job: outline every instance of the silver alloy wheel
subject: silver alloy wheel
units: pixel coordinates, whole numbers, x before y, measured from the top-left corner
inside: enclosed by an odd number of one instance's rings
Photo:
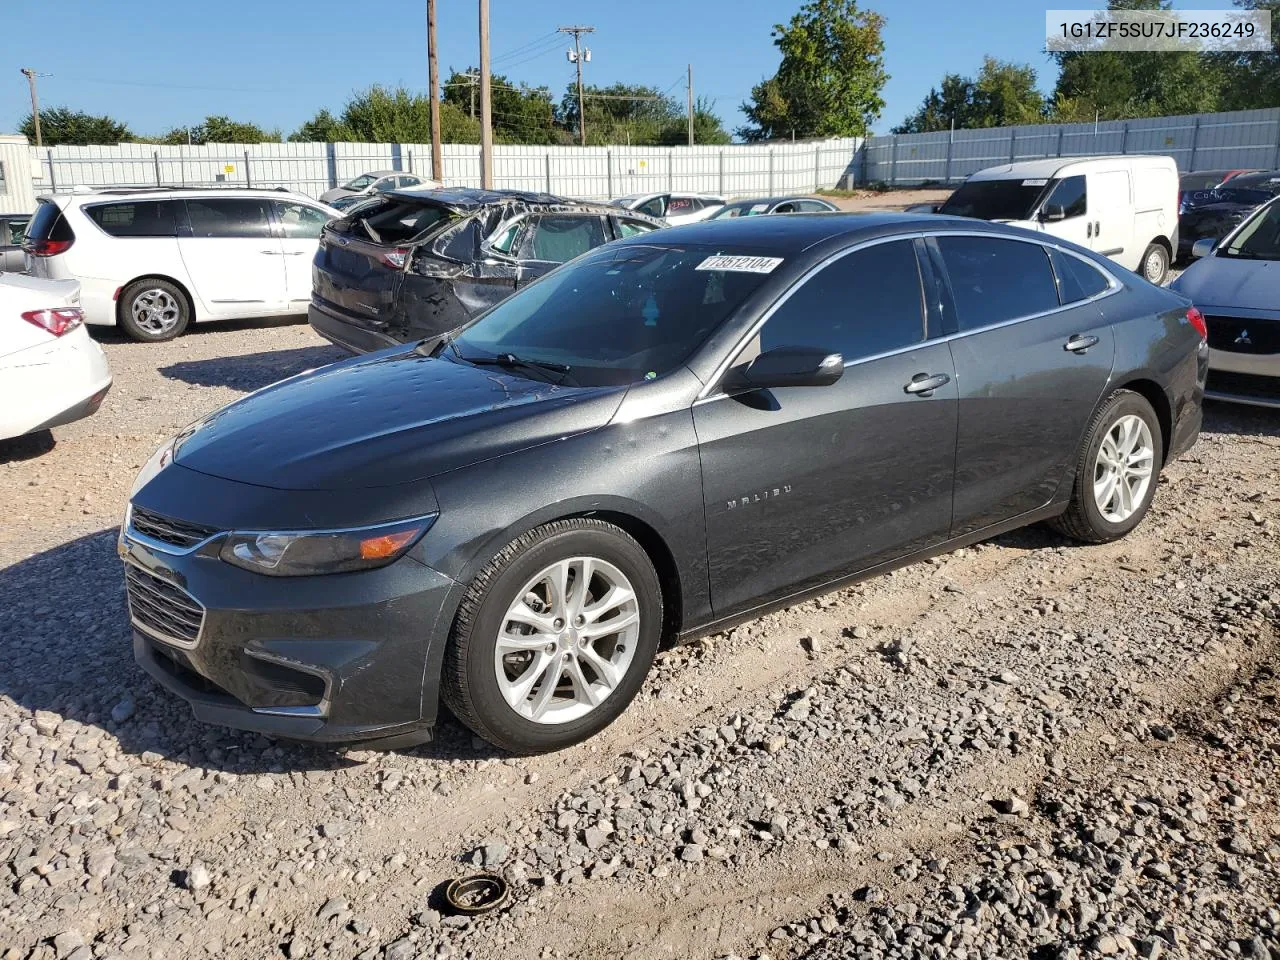
[[[621,684],[633,661],[640,631],[639,601],[630,580],[614,565],[595,557],[575,557],[558,561],[539,572],[524,585],[504,616],[496,642],[494,668],[501,693],[508,704],[523,718],[542,724],[560,724],[579,719],[598,707]]]
[[[1140,416],[1129,414],[1118,419],[1107,432],[1097,454],[1094,473],[1094,498],[1096,506],[1106,520],[1112,523],[1121,523],[1129,519],[1142,504],[1151,483],[1154,464],[1154,446],[1150,427]]]
[[[161,288],[150,288],[135,296],[131,305],[132,318],[139,328],[149,333],[157,335],[168,333],[177,325],[181,315],[181,306],[171,293]]]
[[[1157,283],[1162,281],[1166,270],[1163,253],[1159,248],[1151,250],[1145,259],[1143,266],[1145,278],[1150,282]]]

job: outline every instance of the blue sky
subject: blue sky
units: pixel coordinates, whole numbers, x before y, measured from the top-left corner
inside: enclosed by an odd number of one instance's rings
[[[29,111],[24,65],[50,75],[38,80],[42,105],[66,105],[123,119],[138,134],[160,133],[218,112],[289,132],[324,105],[338,112],[350,92],[377,83],[426,88],[425,0],[383,0],[370,4],[340,0],[222,0],[216,4],[182,0],[17,0],[3,15],[10,30],[0,77],[0,132],[14,130]],[[594,24],[588,82],[648,83],[683,97],[685,64],[693,62],[696,93],[712,98],[730,130],[744,120],[737,107],[759,80],[772,74],[779,58],[769,35],[773,23],[789,19],[802,0],[649,0],[626,3],[580,0],[491,0],[493,70],[519,80],[550,86],[558,98],[574,72],[564,56],[568,37],[550,38],[557,25]],[[987,0],[979,6],[958,0],[873,0],[863,5],[886,15],[886,62],[891,78],[885,89],[886,110],[874,130],[884,133],[911,111],[946,72],[975,73],[984,54],[1033,64],[1044,89],[1052,88],[1056,70],[1044,54],[1044,9],[1089,5],[1063,0],[1048,4],[1016,0]],[[438,0],[441,71],[478,62],[477,4],[472,0]],[[1230,8],[1229,0],[1193,0],[1176,4],[1186,9]]]

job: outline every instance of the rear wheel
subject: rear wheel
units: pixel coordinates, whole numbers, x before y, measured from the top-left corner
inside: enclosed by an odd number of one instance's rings
[[[1163,284],[1169,272],[1170,260],[1169,253],[1161,243],[1151,243],[1144,252],[1141,267],[1142,276],[1150,282],[1157,285]]]
[[[157,342],[171,340],[183,333],[190,321],[191,309],[184,293],[174,282],[158,279],[142,279],[131,284],[120,294],[120,326],[130,338],[143,342]]]
[[[1119,390],[1109,398],[1095,416],[1086,435],[1078,460],[1071,500],[1066,512],[1050,523],[1061,532],[1083,542],[1102,543],[1123,537],[1140,523],[1151,505],[1162,464],[1162,437],[1158,419],[1149,402],[1139,394],[1128,390]]]
[[[650,560],[638,543],[621,529],[597,520],[571,519],[545,525],[511,542],[474,579],[455,619],[444,666],[442,693],[449,707],[474,733],[513,753],[538,753],[563,748],[593,736],[619,716],[639,690],[658,647],[663,619],[662,591]]]

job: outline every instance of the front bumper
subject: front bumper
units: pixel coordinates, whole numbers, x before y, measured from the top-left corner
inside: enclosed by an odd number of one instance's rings
[[[445,643],[449,626],[445,610],[457,584],[409,556],[381,569],[328,576],[276,578],[240,569],[217,559],[223,535],[218,534],[185,552],[178,552],[128,528],[120,535],[119,554],[133,572],[127,579],[135,659],[153,678],[188,702],[198,720],[276,736],[327,743],[374,742],[381,746],[404,746],[430,739],[438,696],[436,670],[428,670],[433,645]],[[139,580],[159,589],[139,590]],[[176,606],[164,610],[167,595]]]
[[[1210,348],[1210,372],[1206,398],[1265,407],[1280,408],[1280,354],[1245,353]]]

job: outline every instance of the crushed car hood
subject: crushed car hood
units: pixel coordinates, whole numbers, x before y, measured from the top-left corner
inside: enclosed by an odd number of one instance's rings
[[[1201,309],[1243,309],[1263,311],[1277,311],[1280,307],[1280,262],[1211,256],[1193,263],[1172,285],[1176,291],[1188,297]]]
[[[493,367],[478,367],[418,355],[411,349],[395,348],[337,364],[281,382],[228,405],[184,431],[174,460],[187,469],[235,481],[280,489],[323,490],[388,486],[418,480],[536,445],[595,429],[609,422],[626,392],[624,387],[577,388],[526,379]]]

